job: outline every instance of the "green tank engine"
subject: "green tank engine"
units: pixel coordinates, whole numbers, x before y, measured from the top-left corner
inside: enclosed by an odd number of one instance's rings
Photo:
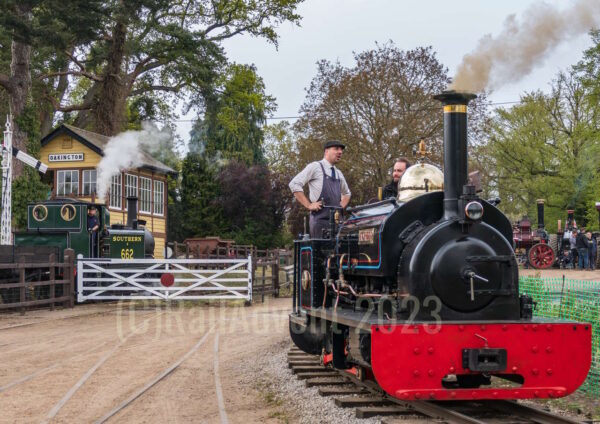
[[[96,257],[122,259],[135,259],[152,258],[154,251],[154,239],[151,233],[143,227],[145,221],[137,220],[137,197],[129,197],[128,202],[128,217],[126,225],[118,224],[110,225],[110,212],[105,205],[86,202],[68,198],[55,199],[28,205],[28,211],[27,230],[14,233],[14,244],[17,249],[21,246],[55,246],[59,248],[61,262],[66,248],[74,249],[76,256],[80,254],[85,258]],[[92,245],[92,233],[88,231],[87,224],[88,209],[92,207],[96,208],[99,225],[97,243]]]

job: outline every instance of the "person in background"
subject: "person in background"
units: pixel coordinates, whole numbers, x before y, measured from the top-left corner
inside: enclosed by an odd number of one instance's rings
[[[394,164],[392,175],[392,181],[383,188],[383,192],[382,199],[386,199],[390,197],[397,198],[398,192],[398,187],[402,177],[407,168],[411,166],[410,162],[406,158],[402,157],[397,159]]]
[[[577,233],[577,229],[576,231],[575,229],[571,231],[571,234],[569,238],[571,255],[571,260],[573,264],[573,268],[575,269],[576,267],[578,256],[576,245]]]
[[[585,233],[585,229],[581,227],[581,230],[576,238],[576,246],[578,254],[578,268],[583,270],[588,268],[588,252],[590,243]]]
[[[98,256],[97,254],[99,221],[96,215],[96,207],[92,206],[88,208],[87,224],[87,228],[90,235],[90,250],[91,248],[90,257],[94,258]]]
[[[597,251],[597,242],[596,238],[592,236],[592,234],[589,230],[586,234],[586,236],[589,241],[590,247],[589,245],[588,252],[588,269],[590,270],[595,270]]]

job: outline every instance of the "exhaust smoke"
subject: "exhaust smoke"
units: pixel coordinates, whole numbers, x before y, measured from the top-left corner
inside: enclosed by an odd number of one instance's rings
[[[574,0],[568,9],[560,10],[555,7],[542,2],[531,5],[520,22],[514,14],[507,17],[504,23],[502,32],[495,38],[488,34],[481,39],[473,52],[464,56],[451,85],[449,89],[461,91],[479,92],[485,90],[494,90],[509,82],[513,82],[527,75],[536,67],[541,65],[545,57],[551,53],[560,43],[574,38],[588,32],[600,23],[600,0]]]
[[[141,131],[126,131],[115,136],[110,139],[104,149],[104,156],[99,164],[97,168],[97,191],[99,199],[104,199],[110,187],[112,177],[119,174],[121,171],[137,167],[141,165],[143,161],[143,151],[150,153],[156,152],[169,147],[169,141],[173,139],[173,135],[168,127],[159,130],[153,123],[143,122]]]

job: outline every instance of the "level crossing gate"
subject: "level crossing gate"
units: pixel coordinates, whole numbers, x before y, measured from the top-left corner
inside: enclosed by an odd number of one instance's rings
[[[250,256],[246,259],[134,259],[130,260],[97,258],[84,258],[79,254],[77,261],[77,296],[78,302],[93,300],[122,300],[143,299],[166,300],[205,300],[238,299],[252,302],[252,260]]]

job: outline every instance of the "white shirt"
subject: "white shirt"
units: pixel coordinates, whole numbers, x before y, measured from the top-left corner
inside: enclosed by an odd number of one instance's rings
[[[289,184],[290,189],[293,193],[298,192],[303,192],[305,186],[308,182],[309,188],[309,200],[312,202],[316,202],[319,198],[321,194],[323,186],[323,172],[320,165],[321,163],[327,173],[331,176],[331,167],[334,167],[336,179],[339,179],[341,184],[341,196],[350,196],[351,193],[342,172],[336,167],[325,159],[322,160],[309,163],[302,171],[293,178]]]

